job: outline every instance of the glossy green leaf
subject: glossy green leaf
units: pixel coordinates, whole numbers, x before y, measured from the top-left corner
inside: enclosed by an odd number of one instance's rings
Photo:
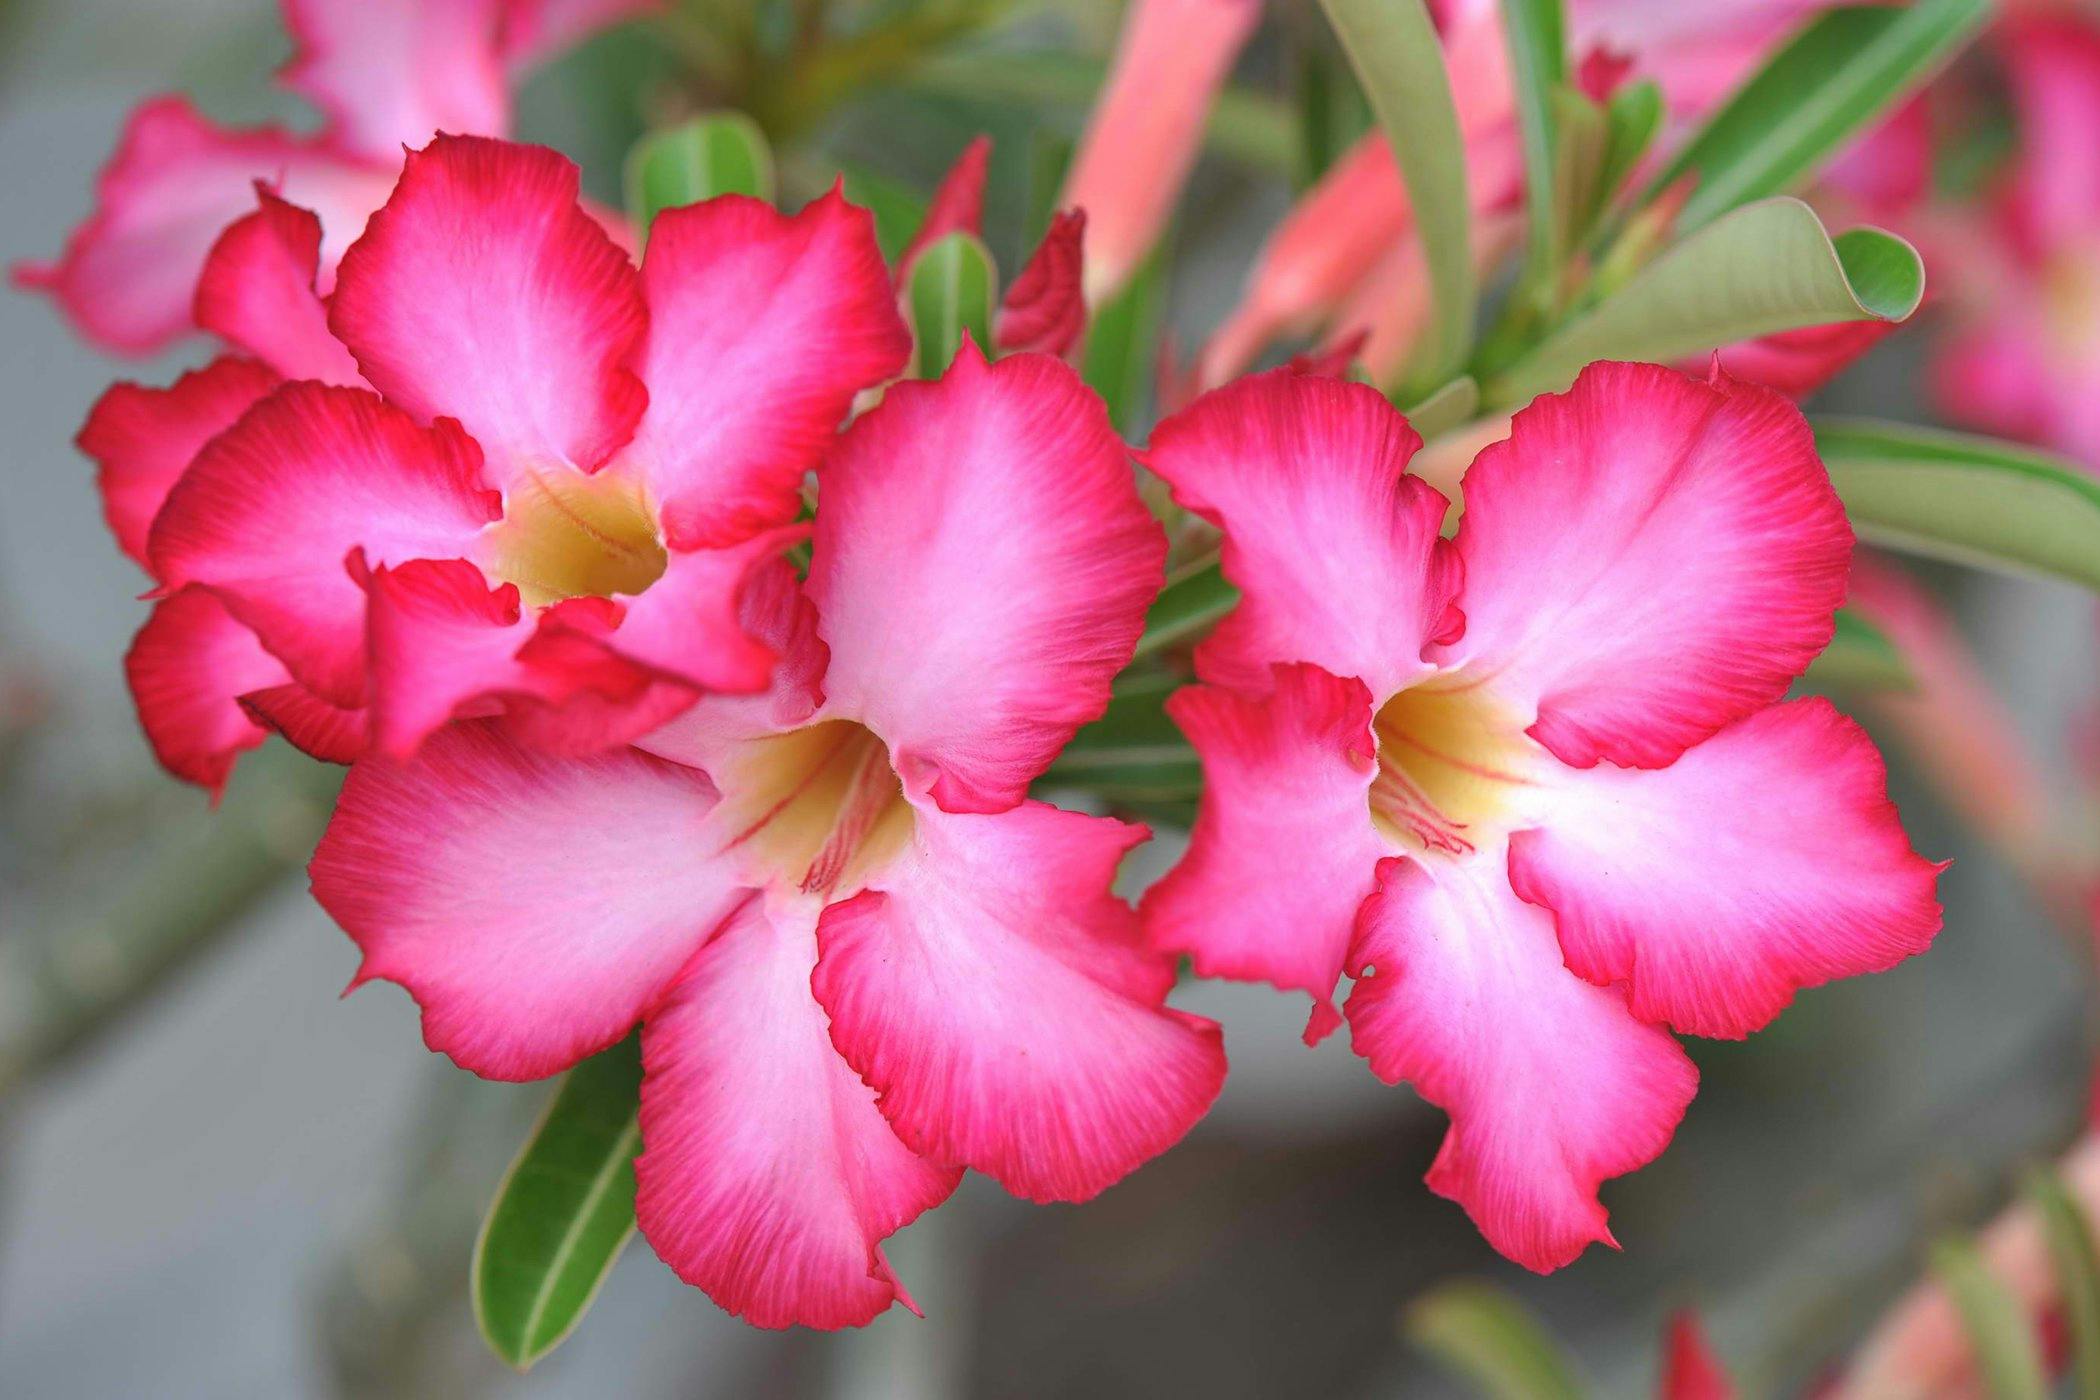
[[[1092,314],[1081,355],[1082,379],[1105,401],[1112,423],[1127,436],[1137,437],[1137,414],[1144,403],[1154,368],[1153,349],[1163,306],[1164,254],[1155,250],[1125,286]]]
[[[2019,1300],[1988,1271],[1976,1246],[1967,1240],[1947,1240],[1934,1249],[1933,1272],[1954,1303],[1974,1353],[1978,1369],[1993,1400],[2045,1400],[2050,1392],[2035,1330]]]
[[[2039,1214],[2058,1286],[2061,1313],[2070,1336],[2072,1392],[2081,1400],[2100,1400],[2100,1256],[2096,1256],[2091,1220],[2057,1174],[2039,1170],[2028,1179],[2027,1194]]]
[[[1561,0],[1502,0],[1503,30],[1508,51],[1524,161],[1528,236],[1525,283],[1538,290],[1557,287],[1566,244],[1564,224],[1567,218],[1562,181],[1570,172],[1561,166],[1566,144],[1566,56],[1565,21]]]
[[[1980,567],[2057,577],[2100,591],[2100,483],[2066,459],[1991,439],[1871,420],[1823,419],[1815,423],[1818,447],[1859,536],[1879,545]]]
[[[1444,1285],[1419,1298],[1405,1311],[1404,1328],[1410,1340],[1468,1381],[1488,1400],[1579,1400],[1583,1393],[1568,1359],[1531,1313],[1510,1295],[1485,1284],[1462,1282]]]
[[[1816,690],[1845,694],[1910,689],[1916,683],[1897,645],[1878,627],[1851,609],[1840,608],[1835,615],[1833,638],[1802,678],[1804,684]]]
[[[641,1072],[638,1036],[579,1065],[565,1076],[547,1111],[500,1184],[474,1249],[471,1291],[476,1322],[492,1351],[515,1368],[527,1369],[566,1338],[585,1314],[635,1228],[635,1160],[640,1144],[637,1110]]]
[[[1583,366],[1600,359],[1670,362],[1700,355],[1733,342],[1795,328],[1859,320],[1902,321],[1915,310],[1925,290],[1923,264],[1909,243],[1880,230],[1861,227],[1831,238],[1811,208],[1795,198],[1778,197],[1735,210],[1663,253],[1598,305],[1579,314],[1483,389],[1486,401],[1501,406],[1565,388]]]
[[[1423,0],[1321,0],[1397,159],[1422,240],[1435,310],[1404,382],[1417,393],[1445,383],[1463,369],[1472,345],[1478,296],[1470,234],[1470,209],[1464,148],[1440,42]]]
[[[921,251],[911,265],[907,301],[916,347],[915,361],[917,378],[937,378],[952,362],[967,332],[983,352],[990,354],[992,319],[997,297],[997,274],[990,254],[979,237],[960,230],[946,235]]]
[[[1480,396],[1478,384],[1469,376],[1460,376],[1403,409],[1412,426],[1426,443],[1471,420],[1479,406]]]
[[[1184,567],[1171,576],[1147,613],[1145,630],[1137,645],[1134,659],[1144,659],[1168,647],[1197,640],[1238,603],[1238,591],[1224,580],[1214,557]]]
[[[695,118],[676,127],[654,132],[638,143],[629,154],[626,173],[628,210],[644,231],[661,211],[726,194],[742,194],[770,202],[774,196],[774,170],[769,146],[755,121],[740,112],[721,112]]]
[[[1799,187],[1836,151],[1934,74],[1977,31],[1991,13],[1991,0],[1915,0],[1907,5],[1839,8],[1822,15],[1784,48],[1708,121],[1650,185],[1650,198],[1687,174],[1697,174],[1697,184],[1679,215],[1679,229],[1688,232],[1749,201]]]

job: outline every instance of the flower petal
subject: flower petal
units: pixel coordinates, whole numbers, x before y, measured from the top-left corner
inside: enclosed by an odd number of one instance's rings
[[[990,366],[968,345],[935,383],[899,383],[841,438],[826,467],[808,585],[832,659],[824,685],[836,714],[863,721],[886,742],[907,788],[951,811],[999,811],[1015,805],[1079,726],[1104,712],[1112,678],[1130,656],[1163,573],[1164,539],[1136,494],[1126,455],[1100,401],[1065,364],[1042,355],[1015,356]]]
[[[1162,1005],[1173,978],[1171,964],[1142,950],[1135,917],[1108,891],[1118,860],[1146,831],[1032,802],[996,815],[951,815],[920,806],[915,847],[854,898],[826,909],[817,929],[821,954],[811,986],[832,1018],[832,1039],[846,1059],[880,1095],[880,1106],[903,1140],[928,1156],[980,1169],[1017,1194],[1038,1201],[1087,1199],[1177,1142],[1206,1110],[1223,1084],[1225,1061],[1217,1025]]]
[[[344,149],[390,164],[404,147],[423,146],[437,131],[501,136],[510,128],[510,100],[498,46],[505,0],[286,0],[283,15],[293,42],[293,57],[277,74],[282,84],[308,99],[326,115],[328,137]]]
[[[670,553],[665,573],[639,596],[627,601],[624,618],[610,643],[618,653],[669,678],[706,690],[748,694],[766,689],[778,653],[746,630],[742,620],[745,594],[788,546],[807,536],[806,526],[795,525],[764,532],[733,547]]]
[[[911,348],[868,212],[848,204],[837,189],[790,217],[757,200],[731,195],[662,213],[651,228],[641,277],[650,321],[639,364],[652,398],[635,447],[659,502],[665,539],[673,550],[725,545],[795,518],[803,476],[818,463],[857,394],[898,374]]]
[[[586,39],[593,31],[663,9],[667,0],[506,0],[502,38],[505,57],[514,64],[529,64],[543,60],[555,52]]]
[[[346,765],[356,761],[366,751],[369,726],[368,712],[362,708],[341,708],[321,699],[293,681],[240,695],[240,706],[254,722],[278,733],[296,748],[323,762]]]
[[[660,1258],[727,1310],[761,1327],[865,1325],[896,1300],[912,1306],[880,1250],[881,1240],[948,1196],[961,1171],[926,1160],[901,1143],[875,1107],[874,1095],[842,1061],[827,1038],[825,1014],[810,993],[815,900],[773,905],[755,897],[744,904],[681,973],[645,1026],[641,1122],[644,1150],[637,1162],[636,1218]]]
[[[1168,710],[1203,758],[1205,782],[1187,854],[1145,895],[1141,909],[1150,943],[1163,952],[1189,955],[1198,976],[1264,981],[1309,993],[1317,1005],[1328,1003],[1341,974],[1359,908],[1374,890],[1374,872],[1385,851],[1371,824],[1367,795],[1375,773],[1370,698],[1360,681],[1338,679],[1313,666],[1279,667],[1268,695],[1257,699],[1211,685],[1186,688],[1168,700]]]
[[[1003,297],[996,322],[995,339],[1002,352],[1034,351],[1062,357],[1078,343],[1086,327],[1087,309],[1082,287],[1083,245],[1086,215],[1082,209],[1055,213],[1044,238]]]
[[[1893,323],[1868,320],[1805,327],[1736,343],[1715,352],[1722,366],[1730,376],[1758,384],[1799,400],[1814,394],[1876,346],[1895,327]],[[1704,367],[1689,363],[1682,368],[1694,370]]]
[[[99,398],[75,441],[82,452],[94,459],[105,518],[122,551],[151,572],[147,546],[150,527],[168,495],[205,443],[228,428],[279,383],[279,376],[261,364],[233,357],[223,357],[161,389],[129,383],[116,383]]]
[[[97,178],[95,213],[70,235],[64,254],[55,264],[18,264],[12,274],[20,285],[49,292],[82,335],[105,348],[128,353],[152,352],[191,329],[192,297],[207,254],[224,227],[253,208],[253,181],[269,180],[283,196],[319,213],[326,238],[322,250],[323,279],[370,212],[383,202],[391,182],[391,167],[368,165],[317,141],[295,137],[276,128],[229,130],[210,123],[178,96],[152,99],[133,111],[110,162]]]
[[[1844,596],[1852,542],[1850,528],[1799,410],[1777,393],[1720,376],[1703,383],[1659,366],[1601,363],[1587,367],[1566,394],[1544,396],[1514,416],[1508,438],[1484,448],[1464,479],[1465,515],[1456,540],[1464,569],[1464,640],[1430,653],[1444,665],[1469,667],[1511,703],[1537,709],[1531,734],[1566,763],[1660,766],[1724,726],[1777,700],[1830,640],[1834,610]]]
[[[1549,913],[1517,899],[1493,850],[1472,859],[1425,864],[1395,859],[1380,869],[1381,889],[1366,906],[1351,957],[1359,979],[1345,1009],[1355,1047],[1383,1080],[1408,1082],[1451,1115],[1451,1127],[1427,1178],[1430,1189],[1461,1204],[1492,1246],[1539,1273],[1559,1269],[1595,1240],[1613,1244],[1596,1191],[1603,1180],[1644,1166],[1665,1148],[1696,1089],[1697,1071],[1668,1033],[1631,1017],[1622,994],[1584,982],[1563,968]]]
[[[958,231],[981,235],[985,185],[991,148],[991,138],[981,134],[970,141],[940,181],[919,226],[896,260],[898,284],[907,283],[910,269],[924,249],[948,234]]]
[[[170,589],[196,583],[211,587],[303,684],[336,704],[354,706],[364,701],[364,594],[344,567],[351,550],[362,549],[371,565],[466,555],[476,532],[497,515],[496,497],[479,485],[480,453],[454,423],[423,429],[367,391],[297,382],[280,388],[207,446],[170,494],[148,541],[154,571]]]
[[[315,896],[364,952],[358,983],[380,977],[402,984],[423,1008],[426,1043],[484,1077],[516,1080],[543,1077],[612,1044],[626,1034],[744,894],[701,852],[704,827],[716,793],[704,774],[624,749],[585,758],[542,756],[509,741],[488,724],[463,723],[438,731],[411,762],[366,761],[354,766],[310,868]]]
[[[197,325],[262,360],[287,379],[314,379],[336,384],[357,385],[363,381],[348,351],[328,330],[326,308],[315,291],[322,231],[318,218],[311,212],[285,202],[258,183],[259,207],[231,224],[212,247],[195,291],[194,314]]]
[[[592,470],[630,438],[648,395],[626,366],[647,322],[633,266],[600,226],[578,207],[579,170],[554,150],[472,137],[441,136],[407,158],[398,187],[343,259],[329,321],[376,390],[421,419],[456,417],[491,457],[491,482],[503,488],[517,472],[557,461]]]
[[[1736,1390],[1710,1344],[1696,1314],[1686,1310],[1672,1315],[1667,1332],[1664,1368],[1658,1391],[1659,1400],[1734,1400]]]
[[[162,765],[175,776],[204,787],[218,798],[239,754],[260,745],[270,734],[247,715],[237,699],[245,692],[284,683],[285,668],[207,591],[190,587],[160,601],[126,653],[125,670],[148,742]]]
[[[1866,734],[1821,698],[1769,707],[1695,746],[1665,770],[1645,771],[1605,766],[1563,772],[1538,828],[1512,836],[1509,874],[1519,895],[1556,913],[1560,943],[1570,970],[1600,985],[1624,982],[1633,1015],[1692,1034],[1739,1038],[1770,1022],[1800,988],[1887,968],[1927,948],[1942,922],[1933,891],[1940,867],[1914,854],[1886,793],[1884,764]]]
[[[1266,688],[1274,664],[1303,661],[1364,682],[1377,703],[1429,670],[1421,655],[1428,640],[1453,633],[1460,620],[1450,607],[1459,584],[1452,551],[1438,536],[1448,503],[1418,478],[1401,474],[1422,440],[1380,394],[1369,386],[1282,369],[1250,377],[1208,394],[1155,429],[1145,461],[1170,484],[1176,500],[1223,529],[1223,575],[1241,591],[1241,603],[1198,649],[1198,671],[1206,680],[1249,690]]]

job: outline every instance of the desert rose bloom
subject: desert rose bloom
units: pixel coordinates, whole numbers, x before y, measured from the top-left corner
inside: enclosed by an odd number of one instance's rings
[[[163,601],[132,652],[130,671],[149,737],[176,773],[216,788],[237,754],[276,728],[317,755],[346,762],[370,744],[398,756],[455,715],[503,712],[512,733],[567,751],[626,742],[709,690],[755,691],[766,685],[774,655],[739,626],[737,597],[751,568],[783,547],[800,504],[799,487],[857,394],[899,371],[910,346],[867,215],[834,192],[792,217],[736,196],[664,213],[640,272],[577,203],[577,169],[551,150],[448,136],[409,156],[396,192],[347,254],[325,314],[313,291],[315,221],[273,198],[222,238],[199,292],[200,317],[268,363],[229,356],[164,392],[121,386],[97,406],[81,441],[102,464],[105,498],[118,539],[151,570]]]
[[[17,265],[16,282],[49,293],[81,334],[106,349],[135,354],[156,350],[191,328],[191,297],[207,253],[224,228],[252,207],[256,180],[320,216],[319,288],[329,291],[340,256],[392,189],[405,147],[421,147],[438,131],[503,136],[510,130],[510,75],[597,28],[657,7],[661,0],[281,0],[295,52],[278,79],[325,114],[320,133],[304,137],[273,127],[227,129],[210,122],[179,96],[156,97],[134,110],[97,184],[96,211],[74,231],[58,261]]]
[[[905,1297],[879,1242],[947,1195],[966,1166],[1035,1201],[1086,1199],[1180,1138],[1220,1088],[1225,1066],[1216,1026],[1163,1007],[1174,964],[1144,948],[1133,913],[1108,892],[1116,865],[1144,829],[1027,801],[1026,791],[1080,724],[1100,713],[1161,579],[1164,547],[1100,403],[1059,360],[1023,354],[990,366],[969,345],[941,381],[899,384],[842,436],[826,463],[806,586],[777,560],[747,597],[748,623],[784,656],[764,696],[707,698],[637,749],[555,758],[471,721],[436,734],[413,761],[356,764],[312,867],[315,894],[364,950],[360,977],[398,980],[420,1002],[428,1043],[488,1077],[526,1080],[555,1072],[644,1026],[637,1218],[660,1256],[728,1309],[760,1325],[858,1326]]]
[[[1195,653],[1200,683],[1168,702],[1204,762],[1206,784],[1187,857],[1149,893],[1142,909],[1155,947],[1190,956],[1199,974],[1269,982],[1313,997],[1312,1038],[1338,1024],[1330,999],[1344,971],[1357,978],[1345,1008],[1355,1047],[1387,1081],[1407,1080],[1452,1118],[1428,1183],[1463,1205],[1495,1248],[1535,1270],[1552,1270],[1608,1235],[1597,1186],[1661,1152],[1695,1091],[1696,1073],[1669,1031],[1738,1038],[1770,1021],[1801,987],[1890,966],[1927,946],[1939,923],[1935,866],[1912,853],[1884,791],[1883,762],[1862,732],[1821,699],[1780,703],[1789,685],[1828,642],[1845,587],[1852,536],[1798,410],[1775,393],[1718,376],[1706,383],[1654,365],[1593,364],[1566,394],[1537,399],[1470,468],[1456,541],[1439,538],[1447,501],[1404,469],[1420,439],[1370,387],[1276,370],[1215,391],[1157,429],[1147,458],[1183,504],[1223,529],[1223,570],[1243,601]]]

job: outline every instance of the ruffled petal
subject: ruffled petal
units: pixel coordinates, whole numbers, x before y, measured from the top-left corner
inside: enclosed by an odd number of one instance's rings
[[[1623,994],[1582,981],[1563,967],[1549,913],[1516,898],[1493,851],[1464,862],[1389,861],[1380,871],[1381,890],[1365,907],[1352,957],[1359,978],[1346,1007],[1354,1045],[1383,1080],[1408,1082],[1451,1116],[1451,1127],[1426,1180],[1433,1191],[1461,1204],[1491,1245],[1516,1262],[1541,1273],[1566,1265],[1594,1240],[1614,1245],[1597,1192],[1602,1181],[1645,1165],[1665,1148],[1696,1089],[1697,1072],[1670,1035],[1629,1015]]]
[[[313,379],[345,386],[363,383],[350,352],[328,331],[326,308],[315,291],[322,231],[317,215],[277,198],[266,186],[257,185],[258,208],[231,224],[213,245],[197,285],[193,310],[197,326],[258,357],[287,379]]]
[[[559,461],[592,470],[629,439],[648,397],[627,366],[647,322],[633,266],[600,226],[578,207],[579,173],[574,164],[549,149],[472,137],[442,136],[409,155],[395,192],[342,261],[329,322],[377,390],[421,419],[456,417],[489,453],[492,484],[505,488],[517,473]]]
[[[991,366],[968,344],[940,381],[897,385],[842,437],[826,467],[808,585],[832,659],[824,682],[835,713],[864,722],[885,740],[907,788],[951,811],[997,811],[1014,806],[1079,726],[1103,713],[1112,677],[1130,657],[1162,575],[1165,539],[1137,496],[1126,454],[1099,400],[1065,364],[1044,356],[1015,356]]]
[[[1605,766],[1562,772],[1537,828],[1511,837],[1510,880],[1521,897],[1554,911],[1567,967],[1599,985],[1625,983],[1632,1014],[1692,1034],[1739,1038],[1770,1022],[1800,988],[1890,967],[1928,947],[1942,920],[1934,889],[1940,867],[1914,854],[1886,792],[1885,765],[1864,732],[1819,698],[1770,707],[1693,747],[1666,769],[1646,771]]]
[[[180,479],[204,444],[228,428],[279,383],[279,376],[264,366],[245,359],[223,357],[202,368],[186,373],[166,389],[123,383],[115,384],[97,400],[76,440],[79,449],[94,460],[105,519],[122,551],[151,572],[147,546],[150,528],[176,481]]]
[[[810,994],[815,900],[769,905],[754,897],[691,959],[645,1026],[636,1212],[640,1228],[663,1261],[727,1310],[758,1326],[839,1328],[866,1324],[897,1300],[912,1305],[883,1255],[879,1242],[951,1193],[961,1170],[927,1161],[902,1144],[875,1107],[874,1093],[849,1070],[828,1040],[825,1013]]]
[[[240,706],[254,722],[281,735],[286,741],[310,756],[324,762],[347,765],[361,757],[366,750],[370,724],[366,708],[346,708],[332,705],[293,681],[240,695]]]
[[[996,344],[1003,353],[1035,351],[1061,357],[1078,344],[1086,326],[1087,310],[1082,284],[1085,211],[1075,210],[1055,213],[1042,241],[1002,299],[995,329]]]
[[[626,603],[625,614],[610,644],[620,654],[668,678],[708,691],[748,693],[766,689],[778,652],[746,630],[743,618],[746,593],[788,546],[806,536],[808,527],[796,525],[765,532],[733,547],[671,553],[665,573],[644,592]]]
[[[503,136],[511,123],[509,94],[498,47],[506,0],[284,0],[282,9],[295,51],[278,78],[326,114],[328,135],[337,145],[375,160],[391,162],[404,147],[420,147],[437,132]]]
[[[285,669],[209,592],[190,587],[159,602],[125,656],[125,669],[145,735],[162,765],[175,776],[204,787],[217,799],[240,753],[259,746],[270,734],[246,714],[238,699],[245,692],[285,683]]]
[[[1725,347],[1716,353],[1720,364],[1730,376],[1758,384],[1799,400],[1817,392],[1881,342],[1896,324],[1871,320],[1844,322],[1780,332]],[[1683,368],[1694,371],[1705,367],[1690,363]]]
[[[336,704],[354,706],[364,701],[364,593],[345,566],[352,549],[361,549],[372,566],[418,558],[456,558],[469,553],[474,534],[498,515],[497,497],[480,486],[480,451],[453,423],[425,429],[367,391],[298,382],[282,387],[209,444],[176,486],[154,524],[148,549],[155,573],[171,588],[197,583],[212,588],[304,685]]]
[[[790,217],[760,201],[731,195],[661,213],[651,229],[641,277],[650,325],[639,363],[651,400],[634,449],[659,503],[665,540],[675,550],[725,545],[795,518],[803,476],[816,465],[857,394],[900,373],[911,347],[869,217],[835,190]]]
[[[1177,501],[1224,530],[1222,572],[1241,591],[1241,603],[1198,649],[1198,671],[1207,680],[1254,691],[1266,687],[1274,664],[1303,661],[1364,682],[1377,702],[1426,673],[1424,644],[1454,634],[1460,620],[1450,607],[1460,583],[1451,549],[1438,536],[1448,503],[1419,479],[1402,473],[1422,440],[1375,388],[1284,368],[1241,380],[1202,398],[1155,430],[1145,461],[1170,485]]]
[[[930,1157],[980,1169],[1017,1194],[1038,1201],[1087,1199],[1181,1139],[1222,1087],[1225,1060],[1216,1024],[1164,1007],[1172,965],[1142,949],[1134,915],[1108,892],[1118,861],[1145,829],[1030,803],[997,815],[952,815],[920,807],[915,847],[854,898],[826,909],[817,929],[821,954],[811,986],[831,1017],[833,1044],[879,1095],[880,1107],[904,1141]]]
[[[704,774],[625,749],[586,758],[549,758],[507,741],[489,725],[464,722],[434,734],[411,763],[368,761],[354,766],[310,868],[315,896],[364,952],[358,982],[380,977],[403,985],[423,1008],[425,1041],[470,1070],[491,1078],[521,1080],[552,1074],[623,1037],[745,894],[704,854],[703,832],[716,793]]]
[[[252,209],[254,181],[269,180],[283,196],[319,213],[326,238],[321,249],[324,275],[392,186],[392,167],[368,165],[323,143],[269,128],[230,130],[211,124],[179,97],[161,97],[134,110],[110,162],[97,179],[95,212],[73,232],[57,263],[17,265],[12,274],[20,285],[50,293],[83,336],[108,349],[136,354],[157,350],[191,328],[192,298],[205,257],[224,227]]]
[[[1342,971],[1359,907],[1374,889],[1374,872],[1385,851],[1370,821],[1368,792],[1376,771],[1370,698],[1361,682],[1336,678],[1314,666],[1279,667],[1267,696],[1257,699],[1211,685],[1186,688],[1168,700],[1168,709],[1203,759],[1205,782],[1188,850],[1181,862],[1146,893],[1141,908],[1149,942],[1164,953],[1189,955],[1198,976],[1262,981],[1309,993],[1317,1006],[1328,1004]]]
[[[1510,703],[1537,710],[1532,735],[1568,764],[1665,765],[1690,745],[1779,698],[1832,637],[1834,611],[1844,595],[1852,543],[1850,528],[1799,410],[1777,393],[1720,376],[1706,383],[1657,366],[1599,362],[1584,370],[1566,394],[1544,396],[1514,416],[1508,438],[1484,448],[1466,475],[1458,550],[1464,561],[1465,638],[1430,654],[1443,665],[1462,666]]]

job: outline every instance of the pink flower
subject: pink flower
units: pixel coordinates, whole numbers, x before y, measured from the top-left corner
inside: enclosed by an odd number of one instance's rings
[[[360,977],[398,980],[421,1003],[427,1042],[479,1074],[514,1080],[548,1075],[644,1026],[638,1220],[660,1256],[727,1308],[760,1325],[861,1325],[904,1295],[879,1242],[946,1196],[969,1166],[1033,1200],[1083,1200],[1178,1140],[1218,1092],[1225,1066],[1216,1026],[1163,1007],[1174,965],[1144,948],[1133,914],[1108,892],[1115,866],[1144,830],[1027,801],[1025,792],[1079,725],[1100,713],[1161,578],[1164,549],[1101,404],[1060,361],[1024,354],[991,366],[969,345],[940,382],[897,384],[837,442],[826,463],[807,585],[775,560],[745,597],[746,622],[784,657],[765,695],[707,698],[634,750],[552,757],[476,722],[446,728],[411,761],[357,764],[311,869],[316,895],[365,951]]]
[[[1277,370],[1215,391],[1157,430],[1147,458],[1181,502],[1224,530],[1223,569],[1243,601],[1195,653],[1200,683],[1169,705],[1203,759],[1207,781],[1188,855],[1144,900],[1154,946],[1190,955],[1199,974],[1267,981],[1314,998],[1313,1038],[1339,1021],[1329,1000],[1343,971],[1357,978],[1346,1009],[1355,1047],[1387,1081],[1409,1080],[1452,1119],[1428,1184],[1462,1204],[1496,1249],[1544,1272],[1609,1236],[1597,1186],[1656,1157],[1694,1093],[1696,1073],[1669,1031],[1738,1038],[1770,1021],[1801,987],[1890,966],[1927,946],[1939,923],[1935,866],[1912,853],[1884,792],[1883,763],[1863,733],[1821,699],[1780,703],[1789,685],[1828,642],[1845,587],[1852,536],[1798,411],[1772,392],[1719,377],[1704,383],[1657,366],[1601,364],[1522,411],[1470,469],[1456,541],[1439,538],[1447,501],[1404,469],[1420,439],[1372,388]]]
[[[753,691],[766,685],[775,652],[745,634],[736,616],[747,574],[795,535],[801,485],[857,393],[896,374],[910,346],[867,215],[833,193],[790,218],[748,198],[728,197],[663,214],[640,272],[577,203],[577,169],[551,150],[446,136],[409,157],[395,192],[348,253],[326,308],[313,292],[317,222],[271,196],[220,240],[199,288],[200,320],[269,364],[228,357],[162,391],[118,385],[95,408],[80,442],[101,464],[106,506],[119,541],[155,577],[162,602],[129,659],[143,722],[163,761],[180,776],[217,788],[237,755],[275,728],[319,756],[346,762],[367,745],[401,756],[455,715],[503,714],[511,733],[565,751],[624,743],[710,690]]]
[[[510,128],[510,73],[594,29],[655,7],[661,0],[282,0],[295,51],[279,80],[325,114],[322,131],[306,137],[273,126],[235,130],[214,125],[178,96],[157,97],[136,108],[97,184],[97,210],[72,235],[57,262],[17,265],[17,284],[49,293],[83,336],[108,349],[132,354],[156,350],[191,328],[191,297],[207,253],[222,230],[250,207],[257,180],[320,215],[319,283],[324,294],[332,285],[338,258],[394,185],[404,147],[422,147],[436,131],[504,136]]]
[[[1667,1328],[1663,1369],[1658,1390],[1659,1400],[1734,1400],[1736,1389],[1715,1353],[1696,1314],[1687,1309],[1672,1315]]]

